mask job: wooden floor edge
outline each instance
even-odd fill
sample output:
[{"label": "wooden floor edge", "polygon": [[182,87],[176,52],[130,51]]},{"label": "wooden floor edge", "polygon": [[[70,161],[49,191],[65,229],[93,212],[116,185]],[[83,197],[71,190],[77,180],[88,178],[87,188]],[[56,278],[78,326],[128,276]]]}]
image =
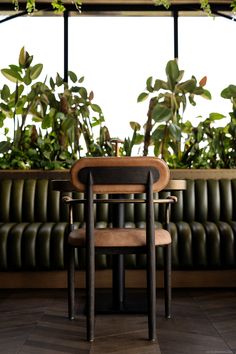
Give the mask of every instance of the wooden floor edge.
[{"label": "wooden floor edge", "polygon": [[[34,288],[38,289],[43,288],[67,288],[67,276],[66,271],[44,271],[40,272],[0,272],[0,289],[19,289]],[[236,288],[236,269],[233,270],[223,270],[213,271],[209,270],[203,271],[172,271],[172,288],[197,288],[224,287]],[[126,270],[126,288],[146,288],[146,275],[144,270]],[[100,270],[96,272],[96,288],[111,288],[112,284],[112,275],[111,270]],[[84,271],[78,271],[76,274],[76,288],[85,288],[85,276]],[[163,288],[163,271],[157,271],[157,288]]]}]

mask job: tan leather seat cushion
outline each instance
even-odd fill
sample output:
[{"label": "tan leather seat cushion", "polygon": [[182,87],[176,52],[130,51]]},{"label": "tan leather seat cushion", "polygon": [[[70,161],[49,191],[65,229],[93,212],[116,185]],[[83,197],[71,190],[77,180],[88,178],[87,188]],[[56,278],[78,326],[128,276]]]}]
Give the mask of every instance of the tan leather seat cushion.
[{"label": "tan leather seat cushion", "polygon": [[[107,229],[94,229],[95,241],[95,247],[142,247],[146,245],[146,229],[134,229],[130,228],[116,229]],[[68,243],[76,247],[85,247],[85,229],[78,229],[73,231],[69,235]],[[157,246],[171,244],[171,237],[168,231],[161,229],[155,229],[155,245]]]}]

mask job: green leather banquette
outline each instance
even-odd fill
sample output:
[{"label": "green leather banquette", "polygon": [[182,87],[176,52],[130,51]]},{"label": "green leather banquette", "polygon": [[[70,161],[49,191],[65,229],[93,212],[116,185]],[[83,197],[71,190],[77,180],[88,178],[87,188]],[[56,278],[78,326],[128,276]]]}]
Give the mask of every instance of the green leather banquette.
[{"label": "green leather banquette", "polygon": [[[69,179],[69,171],[25,171],[0,171],[0,272],[14,271],[63,270],[66,266],[65,241],[68,214],[66,205],[62,202],[62,192],[52,190],[51,179]],[[202,178],[200,173],[197,178],[182,171],[172,172],[172,178],[187,178],[187,189],[183,191],[173,192],[178,198],[178,203],[173,206],[171,216],[172,252],[172,262],[174,270],[236,269],[236,175],[235,171],[224,173],[222,177],[216,174],[212,177]],[[143,227],[145,222],[145,214],[144,205],[135,205],[125,206],[125,227]],[[101,204],[94,210],[98,227],[103,227],[111,222],[110,213],[107,205]],[[126,259],[126,267],[132,269],[142,269],[146,260],[143,255],[135,256],[129,255]],[[98,269],[110,268],[111,264],[111,259],[99,254],[96,261]],[[76,210],[77,227],[82,227],[84,217],[82,205],[77,205]],[[156,206],[155,212],[157,227],[161,227],[163,208]],[[84,257],[81,253],[77,258],[77,265],[81,270],[84,265]],[[162,250],[159,250],[157,268],[162,268],[163,260]],[[82,195],[74,194],[73,196],[82,197]]]}]

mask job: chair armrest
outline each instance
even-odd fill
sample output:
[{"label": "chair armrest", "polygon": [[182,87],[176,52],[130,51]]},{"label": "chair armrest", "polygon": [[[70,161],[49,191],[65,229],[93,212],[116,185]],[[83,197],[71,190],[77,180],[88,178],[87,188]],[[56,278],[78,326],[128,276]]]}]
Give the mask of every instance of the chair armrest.
[{"label": "chair armrest", "polygon": [[[98,204],[99,203],[109,203],[113,204],[122,203],[134,203],[132,204],[141,203],[145,203],[146,201],[146,199],[116,199],[110,198],[112,199],[94,199],[94,203]],[[175,196],[168,196],[167,198],[163,199],[155,199],[154,198],[153,203],[166,204],[176,203],[177,201],[177,197]],[[66,204],[70,204],[85,203],[86,199],[74,199],[68,196],[64,196],[62,199]]]}]

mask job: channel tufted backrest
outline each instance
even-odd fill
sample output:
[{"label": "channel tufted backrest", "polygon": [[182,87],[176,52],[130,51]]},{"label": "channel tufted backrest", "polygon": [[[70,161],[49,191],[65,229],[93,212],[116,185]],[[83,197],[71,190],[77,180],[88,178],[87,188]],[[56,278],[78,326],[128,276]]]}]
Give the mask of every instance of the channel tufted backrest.
[{"label": "channel tufted backrest", "polygon": [[173,206],[172,211],[172,216],[171,218],[173,222],[184,220],[188,222],[195,221],[201,222],[210,221],[214,222],[221,221],[228,221],[236,219],[236,179],[220,179],[222,180],[209,179],[187,180],[187,188],[185,191],[177,193],[178,197],[178,203]]},{"label": "channel tufted backrest", "polygon": [[[62,194],[58,191],[53,190],[50,179],[39,179],[35,178],[29,179],[25,179],[19,178],[15,179],[6,178],[8,179],[0,179],[0,223],[10,223],[8,222],[18,223],[27,222],[25,223],[39,222],[43,223],[48,222],[68,222],[68,210],[66,206],[62,201]],[[95,208],[95,213],[97,221],[108,221],[108,210],[107,205],[100,205]],[[75,208],[75,217],[78,222],[84,222],[84,209],[82,204],[78,204]],[[72,192],[74,193],[66,193],[75,198],[83,198],[83,193]]]}]

